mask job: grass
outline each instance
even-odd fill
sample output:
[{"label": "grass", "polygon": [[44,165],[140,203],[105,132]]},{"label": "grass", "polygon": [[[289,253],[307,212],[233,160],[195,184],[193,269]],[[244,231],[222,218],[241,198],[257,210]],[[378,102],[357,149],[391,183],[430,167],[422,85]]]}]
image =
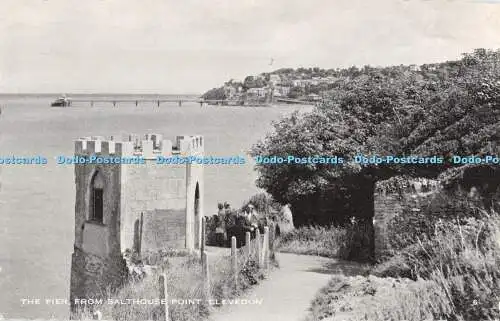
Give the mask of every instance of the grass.
[{"label": "grass", "polygon": [[[406,275],[412,278],[419,277],[433,282],[445,291],[449,302],[453,309],[453,314],[446,316],[449,320],[490,320],[499,317],[498,303],[500,299],[500,217],[494,213],[481,220],[470,218],[464,225],[457,222],[442,222],[440,226],[436,226],[435,234],[430,238],[419,240],[414,245],[410,246],[399,252],[397,256],[377,267],[373,272],[379,275],[392,275],[397,276]],[[401,268],[403,262],[405,268]]]},{"label": "grass", "polygon": [[[244,249],[239,249],[238,256],[238,286],[234,286],[234,279],[230,277],[231,273],[231,259],[228,248],[228,255],[209,257],[209,274],[210,298],[206,294],[201,262],[199,255],[184,251],[162,251],[155,253],[144,253],[141,261],[132,253],[126,254],[130,261],[140,266],[141,262],[157,266],[146,273],[137,273],[125,286],[115,293],[111,293],[107,296],[112,300],[111,304],[104,304],[94,308],[101,312],[104,320],[158,320],[163,314],[162,310],[163,306],[159,304],[160,291],[159,282],[159,275],[165,273],[167,278],[169,310],[170,321],[190,321],[207,319],[212,311],[224,300],[230,300],[240,297],[248,289],[265,279],[266,271],[260,268],[255,260],[255,251],[248,260],[244,255]],[[92,319],[92,311],[83,309],[82,313],[84,318]],[[278,263],[271,261],[271,269]],[[135,299],[143,301],[131,301]]]},{"label": "grass", "polygon": [[[485,214],[482,219],[470,218],[461,221],[445,220],[436,225],[432,234],[418,237],[410,244],[394,252],[390,259],[375,266],[370,277],[359,276],[355,277],[336,276],[317,295],[311,304],[311,310],[306,321],[321,320],[368,320],[372,321],[442,319],[457,321],[495,320],[500,317],[498,306],[500,298],[500,216],[495,213]],[[332,231],[314,229],[300,235],[319,236],[318,241],[302,239],[302,252],[314,245],[326,242],[320,252],[333,254],[338,253],[339,246],[327,240],[327,236],[343,235],[336,228]]]},{"label": "grass", "polygon": [[349,228],[314,226],[307,226],[299,228],[283,234],[278,239],[276,245],[276,249],[282,252],[310,255],[314,255],[347,260],[363,261],[369,261],[371,257],[370,249],[371,239],[370,240],[371,231],[359,225],[354,225]]},{"label": "grass", "polygon": [[354,277],[336,276],[321,290],[311,304],[310,312],[305,321],[328,320],[338,320],[353,321],[368,320],[372,321],[399,320],[415,321],[432,320],[435,314],[445,314],[451,312],[451,306],[447,304],[446,294],[432,282],[421,280],[416,282],[406,279],[399,280],[391,278],[366,277],[358,276]]},{"label": "grass", "polygon": [[[201,265],[197,256],[193,255],[185,255],[187,256],[169,257],[162,258],[158,269],[147,275],[143,278],[132,280],[116,293],[111,295],[112,300],[116,300],[119,302],[127,302],[126,299],[141,299],[152,300],[160,298],[160,290],[158,278],[160,274],[165,272],[167,277],[167,288],[169,304],[169,313],[171,320],[187,321],[190,320],[199,320],[208,316],[208,307],[206,303],[207,298],[203,290],[203,281],[201,271]],[[138,303],[126,304],[106,304],[99,308],[103,315],[103,319],[114,320],[158,320],[162,313],[162,306],[157,303],[159,302],[149,301],[155,304],[142,304]],[[200,304],[182,304],[184,299],[201,300]]]}]

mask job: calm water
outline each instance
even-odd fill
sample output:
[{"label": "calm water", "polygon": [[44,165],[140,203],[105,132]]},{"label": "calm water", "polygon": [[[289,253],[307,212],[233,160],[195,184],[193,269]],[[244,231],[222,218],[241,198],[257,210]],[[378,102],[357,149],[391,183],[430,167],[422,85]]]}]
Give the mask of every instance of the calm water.
[{"label": "calm water", "polygon": [[[276,120],[282,115],[297,109],[308,111],[311,107],[294,107],[286,106],[271,108],[214,107],[202,108],[194,104],[178,107],[174,104],[164,105],[159,109],[147,104],[138,107],[122,105],[116,109],[110,108],[110,104],[90,108],[81,104],[69,109],[48,107],[53,97],[0,98],[0,104],[3,108],[0,118],[0,156],[14,155],[21,156],[41,155],[51,159],[58,155],[72,155],[74,146],[73,140],[81,136],[98,135],[108,136],[121,134],[155,132],[163,134],[172,140],[177,135],[201,134],[205,136],[205,151],[206,155],[223,156],[244,155],[254,142],[264,137],[271,127],[271,121]],[[1,171],[2,187],[0,194],[0,315],[12,318],[22,317],[31,318],[68,317],[68,305],[22,305],[20,300],[24,298],[68,298],[71,254],[73,242],[74,206],[74,186],[73,167],[57,165],[53,161],[43,166],[4,166]],[[253,163],[235,166],[208,166],[205,170],[205,215],[215,213],[217,201],[227,201],[237,206],[258,190],[254,185],[256,175],[253,171]]]}]

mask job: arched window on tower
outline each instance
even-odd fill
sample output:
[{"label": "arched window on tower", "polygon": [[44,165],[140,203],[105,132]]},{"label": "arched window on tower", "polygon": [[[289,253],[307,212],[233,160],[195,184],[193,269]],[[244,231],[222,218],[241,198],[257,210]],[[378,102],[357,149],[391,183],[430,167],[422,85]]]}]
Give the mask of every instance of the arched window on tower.
[{"label": "arched window on tower", "polygon": [[96,172],[92,179],[90,193],[90,215],[89,220],[98,223],[103,223],[104,202],[103,198],[104,194],[104,180],[100,172]]}]

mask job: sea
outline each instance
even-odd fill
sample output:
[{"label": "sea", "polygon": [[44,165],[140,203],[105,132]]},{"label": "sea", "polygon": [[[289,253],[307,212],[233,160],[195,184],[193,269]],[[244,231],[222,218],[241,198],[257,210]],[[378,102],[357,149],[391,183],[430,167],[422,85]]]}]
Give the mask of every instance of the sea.
[{"label": "sea", "polygon": [[[50,103],[57,98],[57,94],[24,94],[20,95],[0,95],[0,157],[16,156],[21,157],[41,156],[48,159],[47,165],[0,165],[0,318],[68,318],[70,307],[63,302],[69,297],[70,266],[74,240],[74,222],[75,200],[74,167],[70,165],[57,165],[54,158],[60,155],[74,155],[74,140],[86,136],[101,136],[155,133],[163,134],[165,138],[174,140],[176,135],[204,135],[205,155],[222,157],[243,156],[248,161],[242,165],[207,165],[204,172],[205,188],[205,215],[216,214],[217,203],[227,201],[236,208],[259,190],[255,185],[257,174],[254,170],[254,163],[247,153],[253,144],[262,139],[272,130],[272,122],[296,110],[306,112],[312,110],[312,106],[286,105],[267,107],[201,106],[197,103],[184,103],[181,108],[175,103],[162,103],[158,108],[154,102],[139,103],[136,108],[135,103],[118,103],[116,108],[109,102],[96,103],[91,108],[89,103],[74,103],[70,108],[51,108]],[[197,98],[197,95],[176,95],[94,94],[90,95],[67,95],[75,99],[117,100],[122,99],[168,99]],[[63,301],[45,301],[57,299]]]}]

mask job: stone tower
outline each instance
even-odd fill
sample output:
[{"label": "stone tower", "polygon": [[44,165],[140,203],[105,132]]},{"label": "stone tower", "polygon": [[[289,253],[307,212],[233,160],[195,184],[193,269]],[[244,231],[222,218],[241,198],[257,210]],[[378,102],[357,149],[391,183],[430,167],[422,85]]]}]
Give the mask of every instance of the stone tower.
[{"label": "stone tower", "polygon": [[[178,136],[174,144],[169,140],[164,140],[159,134],[148,134],[142,139],[131,135],[126,141],[107,140],[102,137],[91,137],[80,139],[75,142],[75,159],[97,157],[101,159],[122,158],[122,163],[100,163],[95,160],[91,163],[75,164],[76,199],[75,204],[75,233],[74,252],[72,256],[70,298],[72,311],[76,310],[75,299],[98,298],[106,299],[109,291],[120,287],[127,280],[128,268],[123,256],[126,249],[140,252],[169,248],[194,250],[199,247],[201,238],[201,219],[203,215],[203,165],[196,162],[186,162],[178,164],[158,164],[157,159],[160,155],[169,159],[179,155],[183,159],[193,156],[203,157],[203,136]],[[123,163],[127,159],[143,159],[141,164]]]}]

